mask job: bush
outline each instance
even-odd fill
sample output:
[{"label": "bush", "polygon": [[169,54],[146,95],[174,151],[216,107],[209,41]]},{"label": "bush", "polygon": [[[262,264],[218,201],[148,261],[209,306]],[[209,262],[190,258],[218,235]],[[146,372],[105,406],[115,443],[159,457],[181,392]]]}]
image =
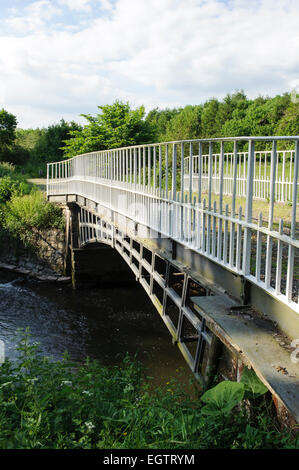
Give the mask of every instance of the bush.
[{"label": "bush", "polygon": [[52,361],[48,358],[42,357],[36,344],[30,344],[28,332],[23,335],[17,349],[19,356],[13,363],[7,359],[0,368],[0,448],[96,448],[100,449],[127,448],[199,449],[204,448],[297,448],[299,443],[290,439],[289,433],[276,431],[272,419],[264,405],[255,410],[254,422],[244,411],[232,411],[221,416],[211,416],[207,419],[203,413],[201,401],[192,398],[184,393],[179,384],[173,380],[164,387],[149,393],[149,389],[140,365],[126,357],[121,367],[104,367],[97,362],[86,360],[85,364],[72,363],[66,353],[61,361]]},{"label": "bush", "polygon": [[31,245],[35,241],[34,229],[38,230],[43,229],[51,229],[55,228],[60,229],[64,229],[64,220],[61,211],[59,207],[47,202],[44,196],[40,191],[36,190],[25,196],[19,196],[13,195],[6,205],[3,215],[3,225],[12,235],[19,238],[27,245]]},{"label": "bush", "polygon": [[24,179],[20,177],[12,177],[8,175],[0,178],[0,205],[10,200],[14,196],[22,196],[31,192],[33,186]]},{"label": "bush", "polygon": [[12,163],[6,162],[0,162],[0,177],[2,177],[8,175],[14,175],[15,173],[15,167]]}]

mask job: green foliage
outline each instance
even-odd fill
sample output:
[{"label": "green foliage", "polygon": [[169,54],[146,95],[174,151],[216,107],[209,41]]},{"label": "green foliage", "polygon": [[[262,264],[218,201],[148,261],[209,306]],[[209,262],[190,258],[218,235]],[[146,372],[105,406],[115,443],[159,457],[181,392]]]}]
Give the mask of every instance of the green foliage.
[{"label": "green foliage", "polygon": [[1,110],[0,111],[0,150],[4,149],[3,148],[8,146],[14,142],[17,123],[17,121],[16,117],[12,114],[3,109]]},{"label": "green foliage", "polygon": [[267,387],[263,384],[257,376],[253,369],[248,369],[246,366],[243,371],[241,379],[241,383],[244,384],[244,389],[246,393],[246,395],[250,398],[254,398],[260,395],[264,394],[268,391]]},{"label": "green foliage", "polygon": [[200,136],[201,117],[202,108],[199,106],[191,106],[189,105],[184,108],[169,121],[167,125],[164,137],[165,141],[181,140],[188,139],[195,139],[199,134]]},{"label": "green foliage", "polygon": [[2,224],[13,236],[20,239],[26,245],[34,245],[35,237],[35,230],[57,228],[64,228],[64,220],[62,216],[61,209],[57,206],[47,202],[43,194],[37,190],[33,190],[30,194],[22,196],[12,195],[11,199],[7,202],[4,210],[3,211],[3,219]]},{"label": "green foliage", "polygon": [[202,412],[207,415],[225,415],[229,414],[232,410],[244,397],[245,389],[244,384],[237,382],[223,381],[211,389],[205,392],[201,398],[201,400],[207,405],[203,407]]},{"label": "green foliage", "polygon": [[206,404],[201,411],[208,416],[227,415],[245,398],[254,399],[265,394],[268,390],[266,386],[259,379],[253,369],[249,369],[245,366],[244,368],[240,382],[225,381],[221,382],[203,394],[201,400]]},{"label": "green foliage", "polygon": [[160,142],[164,140],[164,137],[167,132],[167,127],[171,120],[181,112],[182,108],[175,109],[171,109],[167,108],[163,110],[158,110],[160,109],[156,108],[151,110],[146,117],[146,121],[148,122],[152,129],[154,134],[154,142]]},{"label": "green foliage", "polygon": [[[46,162],[59,161],[66,157],[98,150],[117,148],[130,145],[177,140],[219,137],[274,135],[299,135],[299,104],[291,102],[290,93],[285,93],[272,98],[260,96],[252,100],[248,99],[244,91],[240,90],[225,96],[223,100],[212,98],[201,104],[170,109],[152,109],[145,118],[144,106],[133,110],[128,103],[117,101],[111,105],[98,106],[100,113],[95,116],[81,114],[88,121],[84,127],[72,121],[68,123],[62,119],[57,123],[41,129],[16,129],[16,118],[4,110],[0,111],[0,161],[10,162],[16,165],[18,170],[24,169],[27,174],[33,177],[46,176]],[[278,143],[278,148],[293,148],[293,142]],[[264,143],[256,143],[256,150],[264,150],[269,147]],[[240,144],[240,150],[247,150],[246,144]]]},{"label": "green foliage", "polygon": [[62,147],[64,146],[64,142],[68,140],[70,136],[73,131],[81,131],[83,127],[73,121],[69,123],[61,119],[59,123],[48,126],[48,128],[43,130],[40,136],[37,140],[35,144],[33,152],[36,158],[40,158],[44,163],[55,161],[63,160],[63,152]]},{"label": "green foliage", "polygon": [[4,203],[10,200],[14,195],[21,196],[27,194],[31,191],[32,187],[27,181],[18,175],[12,176],[8,175],[0,178],[0,204]]},{"label": "green foliage", "polygon": [[277,128],[277,134],[280,135],[299,135],[299,103],[290,103],[284,115],[280,121]]},{"label": "green foliage", "polygon": [[148,122],[144,120],[145,111],[143,106],[133,111],[128,104],[117,101],[112,105],[98,106],[102,113],[94,116],[81,114],[89,123],[81,130],[71,131],[72,138],[67,141],[64,148],[65,156],[70,157],[79,154],[87,153],[92,151],[115,148],[137,144],[147,143],[152,141],[154,134]]},{"label": "green foliage", "polygon": [[15,175],[15,167],[12,163],[8,162],[0,162],[0,178],[7,175]]},{"label": "green foliage", "polygon": [[5,162],[10,162],[14,164],[22,163],[27,159],[28,155],[27,151],[16,143],[16,131],[17,121],[16,117],[12,114],[2,109],[0,112],[0,161]]},{"label": "green foliage", "polygon": [[110,449],[159,448],[164,449],[241,448],[297,448],[299,443],[293,440],[287,432],[276,431],[268,409],[264,407],[258,409],[254,421],[242,412],[207,417],[202,413],[200,401],[187,395],[176,381],[172,380],[164,387],[160,387],[150,392],[148,380],[138,363],[126,356],[121,366],[105,367],[94,361],[87,360],[84,364],[73,363],[66,353],[60,361],[54,361],[41,355],[37,344],[32,344],[28,331],[22,333],[17,349],[18,357],[12,362],[7,359],[0,368],[0,449],[35,448],[58,448],[62,449],[85,448]]},{"label": "green foliage", "polygon": [[203,105],[193,106],[170,110],[154,110],[149,113],[147,119],[155,125],[155,131],[161,141],[200,138],[264,135],[299,135],[298,105],[291,102],[289,92],[272,98],[262,96],[250,101],[242,89],[231,95],[229,94],[221,101],[215,98],[206,101]]}]

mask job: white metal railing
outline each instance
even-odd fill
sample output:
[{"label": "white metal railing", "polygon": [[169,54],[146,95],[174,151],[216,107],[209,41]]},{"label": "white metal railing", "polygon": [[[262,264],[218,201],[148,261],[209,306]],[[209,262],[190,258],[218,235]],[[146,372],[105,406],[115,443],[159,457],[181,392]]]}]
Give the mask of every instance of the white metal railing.
[{"label": "white metal railing", "polygon": [[[275,186],[275,201],[283,203],[292,202],[293,186],[294,158],[295,150],[282,150],[277,152],[278,164],[276,165]],[[256,199],[269,200],[271,183],[270,177],[271,173],[271,151],[255,151],[254,157],[253,196]],[[246,184],[247,174],[248,152],[238,152],[237,157],[237,180],[236,195],[239,197],[246,197]],[[234,153],[224,153],[223,176],[223,195],[232,195],[234,178],[234,165],[233,161]],[[221,154],[213,154],[212,189],[214,193],[219,194],[220,188],[220,182],[219,173]],[[208,161],[209,155],[206,154],[202,156],[202,172],[201,176],[202,192],[208,189]],[[193,191],[196,192],[198,187],[199,155],[193,155],[192,172],[192,181]],[[190,157],[185,157],[184,177],[186,186],[189,187],[189,177]]]},{"label": "white metal railing", "polygon": [[[47,173],[47,196],[74,194],[90,199],[110,210],[115,211],[158,232],[163,236],[171,238],[177,241],[250,280],[299,313],[298,294],[298,267],[299,243],[296,224],[298,192],[299,137],[242,137],[183,141],[135,146],[80,155],[65,161],[48,164]],[[289,152],[292,163],[289,172],[289,186],[286,192],[291,199],[291,205],[282,206],[289,212],[288,219],[283,220],[275,202],[280,199],[277,195],[277,174],[281,171],[285,173],[287,165],[287,152]],[[256,189],[255,175],[262,173],[263,154],[267,160],[264,171],[269,179],[267,192],[269,203],[266,213],[259,210],[259,200],[254,198]],[[276,148],[279,141],[292,142],[293,149],[282,153],[282,164],[285,170],[278,168],[280,153]],[[272,142],[272,152],[255,152],[255,144]],[[238,189],[243,186],[244,204],[237,207]],[[230,197],[225,197],[225,177],[230,174]],[[237,148],[247,144],[248,151],[239,153]],[[196,173],[196,189],[193,181]],[[243,173],[240,179],[240,167]]]}]

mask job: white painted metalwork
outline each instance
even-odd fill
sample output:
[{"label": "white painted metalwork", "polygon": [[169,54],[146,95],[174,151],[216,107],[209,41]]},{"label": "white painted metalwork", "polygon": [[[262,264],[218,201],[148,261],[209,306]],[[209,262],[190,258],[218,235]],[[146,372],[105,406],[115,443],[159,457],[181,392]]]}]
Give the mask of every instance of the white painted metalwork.
[{"label": "white painted metalwork", "polygon": [[[295,263],[299,253],[299,244],[296,220],[298,192],[299,136],[289,137],[242,137],[170,142],[99,151],[77,156],[68,160],[48,164],[47,195],[77,195],[93,200],[109,211],[116,212],[150,228],[160,236],[170,238],[178,242],[251,281],[299,313],[298,294],[298,267]],[[291,201],[289,224],[275,218],[276,202]],[[268,214],[255,212],[259,198],[269,200]],[[277,143],[283,146],[283,142],[294,145],[291,150],[277,151]],[[271,151],[254,151],[262,143],[273,146]],[[237,207],[238,196],[245,196],[244,206]],[[240,146],[244,151],[238,152]]]},{"label": "white painted metalwork", "polygon": [[[293,186],[294,158],[295,150],[284,150],[277,151],[279,165],[277,165],[274,180],[271,179],[271,150],[268,151],[258,151],[254,152],[253,197],[257,199],[269,200],[272,193],[271,188],[271,180],[275,183],[274,195],[277,202],[285,203],[292,202]],[[190,156],[185,158],[185,174],[184,178],[186,188],[191,184],[194,192],[198,192],[198,184],[202,185],[203,191],[207,191],[208,185],[208,170],[209,154],[204,154],[200,159],[200,155],[193,155],[193,169],[190,180],[189,176]],[[248,158],[248,152],[237,152],[237,182],[236,193],[238,197],[246,197],[246,185]],[[224,174],[222,183],[224,195],[232,195],[234,179],[234,152],[224,153],[223,164],[223,168]],[[219,171],[222,158],[220,153],[213,154],[212,172],[212,188],[214,193],[220,194],[220,180]],[[200,162],[202,162],[203,170],[200,170]]]}]

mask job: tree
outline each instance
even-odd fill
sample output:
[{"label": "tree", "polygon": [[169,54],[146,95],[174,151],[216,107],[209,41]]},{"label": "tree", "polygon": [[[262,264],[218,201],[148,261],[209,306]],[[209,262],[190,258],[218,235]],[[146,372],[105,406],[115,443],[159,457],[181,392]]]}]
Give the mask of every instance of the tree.
[{"label": "tree", "polygon": [[16,131],[17,121],[16,117],[12,114],[3,109],[0,112],[0,160],[5,160],[5,156],[10,150],[11,145],[13,144],[16,136]]},{"label": "tree", "polygon": [[152,142],[154,135],[153,130],[149,122],[144,119],[145,111],[143,106],[132,111],[128,103],[117,101],[114,104],[110,105],[97,106],[102,112],[94,117],[90,115],[81,114],[89,123],[80,130],[70,131],[71,137],[65,144],[63,148],[65,156],[70,157],[79,154],[95,151],[122,147],[137,144],[142,144]]},{"label": "tree", "polygon": [[201,118],[202,106],[195,106],[187,105],[177,114],[170,120],[167,126],[165,136],[165,140],[169,141],[178,140],[182,140],[195,139],[200,137]]},{"label": "tree", "polygon": [[299,134],[299,104],[297,103],[290,103],[284,114],[277,127],[277,135],[294,136],[298,136]]},{"label": "tree", "polygon": [[17,117],[3,109],[0,112],[0,161],[4,161],[9,162],[15,164],[23,164],[28,158],[28,152],[22,147],[16,143],[16,137]]},{"label": "tree", "polygon": [[203,138],[207,138],[218,137],[221,129],[218,129],[215,119],[218,111],[219,105],[219,101],[214,98],[205,103],[203,109],[201,117],[202,135]]},{"label": "tree", "polygon": [[153,130],[154,134],[154,140],[157,142],[165,140],[165,136],[167,127],[171,120],[182,111],[182,108],[177,108],[171,109],[167,108],[162,110],[156,109],[151,110],[146,117],[146,121],[150,124]]},{"label": "tree", "polygon": [[39,134],[36,141],[32,151],[34,159],[44,162],[50,162],[62,160],[63,156],[63,152],[62,148],[64,144],[71,136],[72,131],[82,131],[82,126],[73,121],[69,123],[62,119],[61,118],[60,122],[49,126],[46,129],[42,129]]}]

